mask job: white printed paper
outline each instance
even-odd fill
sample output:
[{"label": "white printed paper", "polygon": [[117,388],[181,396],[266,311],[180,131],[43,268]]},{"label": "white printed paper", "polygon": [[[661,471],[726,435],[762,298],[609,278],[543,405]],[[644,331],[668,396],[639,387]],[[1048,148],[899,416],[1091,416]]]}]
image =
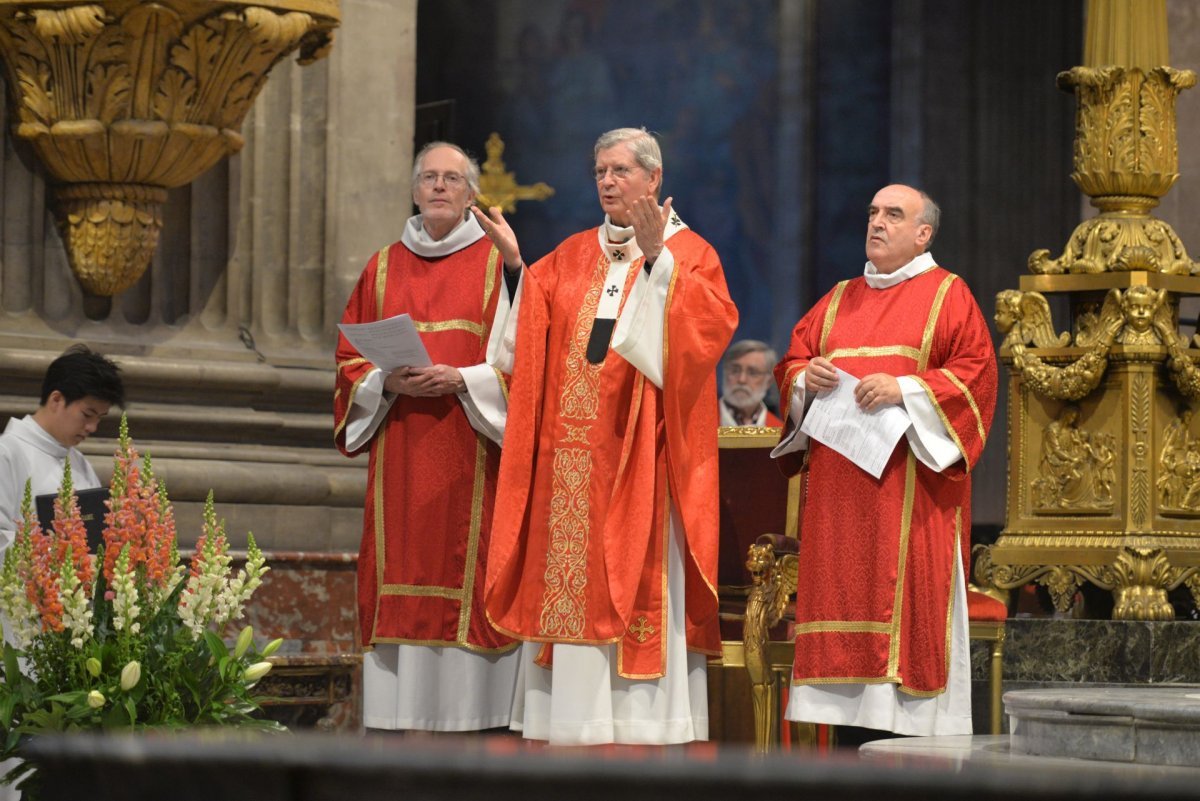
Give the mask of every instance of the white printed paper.
[{"label": "white printed paper", "polygon": [[801,431],[841,454],[873,476],[879,478],[897,443],[911,423],[904,406],[888,404],[868,413],[859,408],[854,397],[854,389],[860,380],[837,367],[839,382],[834,389],[816,394],[801,424]]},{"label": "white printed paper", "polygon": [[402,314],[387,319],[368,323],[348,324],[339,324],[339,329],[362,356],[384,372],[389,372],[399,367],[428,367],[432,363],[413,322],[408,314]]}]

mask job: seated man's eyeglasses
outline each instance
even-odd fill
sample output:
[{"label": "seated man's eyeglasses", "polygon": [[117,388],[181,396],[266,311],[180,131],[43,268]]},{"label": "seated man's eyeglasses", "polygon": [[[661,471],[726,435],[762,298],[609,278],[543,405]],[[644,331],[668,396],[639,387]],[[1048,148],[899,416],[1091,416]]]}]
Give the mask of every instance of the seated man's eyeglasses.
[{"label": "seated man's eyeglasses", "polygon": [[737,364],[733,364],[725,367],[725,372],[731,376],[739,376],[744,375],[748,378],[753,379],[761,378],[767,374],[767,370],[745,366]]},{"label": "seated man's eyeglasses", "polygon": [[464,175],[456,172],[450,172],[440,173],[433,171],[426,171],[419,174],[418,179],[421,185],[427,187],[431,187],[435,185],[440,177],[446,187],[450,189],[457,189],[465,185],[466,179]]}]

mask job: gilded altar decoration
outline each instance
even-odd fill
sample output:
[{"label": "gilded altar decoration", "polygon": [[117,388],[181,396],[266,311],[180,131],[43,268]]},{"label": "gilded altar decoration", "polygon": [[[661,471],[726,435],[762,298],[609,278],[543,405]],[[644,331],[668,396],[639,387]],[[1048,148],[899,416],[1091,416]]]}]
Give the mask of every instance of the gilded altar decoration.
[{"label": "gilded altar decoration", "polygon": [[513,172],[507,170],[502,155],[506,145],[497,132],[492,132],[485,145],[489,158],[481,165],[480,190],[477,197],[480,207],[499,207],[506,213],[516,212],[517,201],[533,200],[542,201],[554,195],[554,189],[542,181],[532,185],[519,185]]},{"label": "gilded altar decoration", "polygon": [[1043,433],[1040,475],[1033,483],[1034,509],[1040,512],[1111,510],[1113,502],[1112,489],[1114,481],[1115,445],[1113,435],[1105,432],[1087,431],[1078,426],[1080,411],[1075,405],[1067,405],[1056,420],[1048,425]]},{"label": "gilded altar decoration", "polygon": [[1079,66],[1058,75],[1058,87],[1076,92],[1078,105],[1072,179],[1102,213],[1078,226],[1060,257],[1051,260],[1048,250],[1036,250],[1029,258],[1029,269],[1034,274],[1093,273],[1140,270],[1182,275],[1200,273],[1200,265],[1189,259],[1181,242],[1169,225],[1147,215],[1177,180],[1178,155],[1175,122],[1175,100],[1179,92],[1196,85],[1196,73],[1163,66],[1150,69],[1107,65],[1098,67]]},{"label": "gilded altar decoration", "polygon": [[111,296],[133,286],[151,261],[163,223],[162,211],[167,189],[182,186],[243,146],[240,125],[274,65],[294,51],[304,65],[325,55],[339,17],[338,0],[180,0],[29,3],[18,0],[0,0],[0,47],[15,112],[14,135],[29,142],[54,183],[54,207],[71,266],[87,293]]},{"label": "gilded altar decoration", "polygon": [[1200,444],[1191,433],[1192,408],[1185,408],[1167,426],[1164,432],[1159,460],[1159,473],[1157,481],[1158,500],[1161,508],[1165,511],[1185,513],[1200,511]]},{"label": "gilded altar decoration", "polygon": [[[1164,4],[1090,0],[1084,64],[1058,75],[1059,87],[1077,94],[1073,179],[1100,213],[1078,225],[1057,259],[1044,248],[1031,253],[1019,287],[998,294],[995,322],[1003,338],[999,356],[1009,367],[1008,481],[1005,528],[994,545],[976,551],[976,580],[1004,591],[1035,581],[1047,587],[1059,611],[1069,610],[1085,582],[1113,593],[1115,618],[1164,620],[1174,615],[1166,592],[1186,585],[1200,602],[1200,448],[1192,429],[1192,410],[1200,395],[1200,343],[1179,332],[1179,299],[1200,294],[1200,270],[1169,225],[1150,214],[1178,177],[1175,97],[1197,83],[1194,72],[1168,67]],[[1060,335],[1051,310],[1067,311]]]}]

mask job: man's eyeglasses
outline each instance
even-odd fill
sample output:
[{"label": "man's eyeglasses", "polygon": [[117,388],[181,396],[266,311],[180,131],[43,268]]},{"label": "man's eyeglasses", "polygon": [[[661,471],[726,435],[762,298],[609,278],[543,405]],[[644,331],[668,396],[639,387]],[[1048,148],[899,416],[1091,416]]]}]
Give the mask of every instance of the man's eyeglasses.
[{"label": "man's eyeglasses", "polygon": [[458,189],[465,185],[466,179],[464,175],[456,172],[450,172],[440,173],[432,171],[426,171],[418,174],[418,180],[421,185],[425,187],[431,187],[435,185],[440,178],[448,189]]},{"label": "man's eyeglasses", "polygon": [[595,168],[594,173],[594,178],[597,183],[603,181],[610,172],[614,179],[621,181],[628,179],[636,168],[622,165],[605,168]]},{"label": "man's eyeglasses", "polygon": [[748,378],[753,379],[758,379],[767,375],[768,371],[764,369],[749,367],[737,364],[732,364],[725,367],[725,374],[736,377],[744,375]]}]

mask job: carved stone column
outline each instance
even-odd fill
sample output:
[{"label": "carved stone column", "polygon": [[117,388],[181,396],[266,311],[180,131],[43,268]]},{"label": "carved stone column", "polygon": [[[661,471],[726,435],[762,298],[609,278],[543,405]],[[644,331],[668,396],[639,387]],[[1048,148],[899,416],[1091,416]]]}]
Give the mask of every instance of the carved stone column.
[{"label": "carved stone column", "polygon": [[15,134],[30,144],[55,182],[55,211],[72,269],[88,294],[110,297],[131,287],[145,271],[157,246],[168,189],[184,185],[242,146],[241,123],[275,63],[297,49],[304,64],[324,55],[339,17],[337,0],[100,0],[93,2],[0,0],[0,47],[17,116]]},{"label": "carved stone column", "polygon": [[[1160,0],[1091,0],[1083,65],[1058,75],[1059,88],[1075,91],[1078,103],[1073,179],[1101,213],[1079,225],[1058,258],[1038,249],[1028,258],[1031,275],[1020,278],[1020,290],[1005,290],[997,296],[996,324],[1004,336],[1000,357],[1009,367],[1009,465],[1006,526],[997,543],[980,554],[975,567],[981,581],[1009,590],[1034,580],[1048,587],[1058,609],[1066,612],[1083,581],[1114,592],[1116,619],[1168,619],[1174,616],[1166,592],[1185,583],[1200,599],[1200,439],[1192,427],[1192,413],[1200,398],[1199,351],[1178,330],[1178,299],[1200,293],[1200,264],[1193,262],[1170,226],[1149,213],[1177,179],[1175,96],[1196,83],[1196,74],[1167,67],[1165,4]],[[1050,299],[1067,312],[1069,330],[1060,334],[1054,324]]]}]

